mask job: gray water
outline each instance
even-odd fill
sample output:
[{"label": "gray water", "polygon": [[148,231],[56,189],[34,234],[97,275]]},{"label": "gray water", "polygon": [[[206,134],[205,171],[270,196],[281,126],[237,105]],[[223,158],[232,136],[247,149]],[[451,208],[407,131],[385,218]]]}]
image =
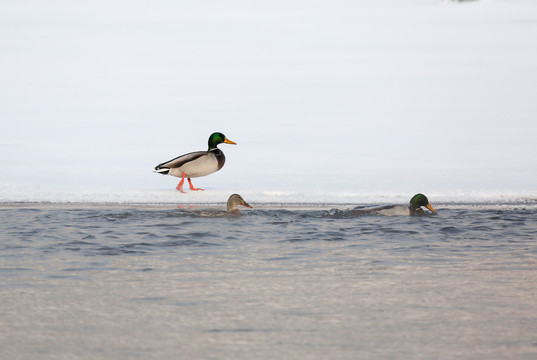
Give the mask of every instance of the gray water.
[{"label": "gray water", "polygon": [[8,204],[0,207],[0,359],[455,359],[535,359],[537,355],[537,205],[532,204],[468,205],[433,204],[440,213],[436,216],[413,217],[351,216],[344,206],[332,211],[329,207],[266,206],[244,211],[241,217],[205,217],[195,208],[124,205],[105,206]]}]

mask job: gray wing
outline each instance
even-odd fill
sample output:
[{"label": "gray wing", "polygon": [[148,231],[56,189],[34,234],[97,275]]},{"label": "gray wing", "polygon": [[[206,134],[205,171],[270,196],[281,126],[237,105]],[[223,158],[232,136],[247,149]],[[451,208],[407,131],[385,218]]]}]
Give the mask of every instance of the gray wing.
[{"label": "gray wing", "polygon": [[193,152],[186,154],[182,155],[166,162],[160,164],[155,167],[155,170],[157,170],[165,168],[176,168],[180,167],[186,163],[194,160],[202,156],[207,154],[207,152],[205,151],[195,151],[197,152]]},{"label": "gray wing", "polygon": [[357,207],[353,208],[350,212],[354,215],[358,215],[373,214],[378,212],[379,211],[393,208],[395,206],[393,205],[379,205],[381,206],[367,207]]}]

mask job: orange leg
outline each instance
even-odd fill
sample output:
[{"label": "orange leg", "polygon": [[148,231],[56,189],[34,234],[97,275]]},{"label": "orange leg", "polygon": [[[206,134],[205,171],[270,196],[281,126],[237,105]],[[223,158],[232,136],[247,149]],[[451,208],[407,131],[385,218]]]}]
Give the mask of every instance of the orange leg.
[{"label": "orange leg", "polygon": [[[182,176],[181,180],[177,186],[176,189],[182,192],[183,193],[187,193],[183,190],[183,186],[185,177],[185,173],[183,173]],[[190,182],[190,179],[189,180]]]},{"label": "orange leg", "polygon": [[191,178],[188,178],[189,186],[190,184],[190,189],[194,191],[200,190],[203,191],[203,189],[199,188],[194,188],[192,182],[191,183]]}]

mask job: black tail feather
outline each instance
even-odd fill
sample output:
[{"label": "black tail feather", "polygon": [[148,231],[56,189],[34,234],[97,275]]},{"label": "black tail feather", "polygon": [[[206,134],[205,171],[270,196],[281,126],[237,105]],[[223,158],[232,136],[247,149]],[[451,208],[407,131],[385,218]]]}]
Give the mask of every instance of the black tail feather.
[{"label": "black tail feather", "polygon": [[155,172],[159,173],[163,175],[167,175],[169,173],[170,169],[171,168],[161,167],[160,166],[160,165],[155,167]]}]

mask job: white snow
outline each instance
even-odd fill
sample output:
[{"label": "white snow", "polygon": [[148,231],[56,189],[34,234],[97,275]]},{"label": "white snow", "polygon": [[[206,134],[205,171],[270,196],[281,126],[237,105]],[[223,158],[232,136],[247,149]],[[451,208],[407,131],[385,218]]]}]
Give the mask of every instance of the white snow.
[{"label": "white snow", "polygon": [[[537,199],[537,2],[530,0],[485,0],[461,2],[433,0],[317,1],[151,1],[93,1],[89,2],[16,0],[0,2],[0,202],[23,201],[153,203],[223,202],[234,192],[241,193],[248,202],[348,203],[406,201],[417,192],[424,192],[433,201]],[[220,145],[228,160],[221,172],[192,181],[205,192],[181,194],[174,189],[179,179],[152,173],[155,165],[184,153],[206,149],[209,134],[219,130],[239,145]]]}]

